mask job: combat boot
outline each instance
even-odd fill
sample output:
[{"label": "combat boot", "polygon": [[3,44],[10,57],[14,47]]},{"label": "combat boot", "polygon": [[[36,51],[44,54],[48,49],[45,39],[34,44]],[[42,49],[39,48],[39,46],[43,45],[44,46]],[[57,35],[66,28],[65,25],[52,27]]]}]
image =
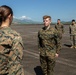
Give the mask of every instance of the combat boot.
[{"label": "combat boot", "polygon": [[76,49],[76,45],[74,48]]},{"label": "combat boot", "polygon": [[74,48],[74,46],[69,47],[72,48]]}]

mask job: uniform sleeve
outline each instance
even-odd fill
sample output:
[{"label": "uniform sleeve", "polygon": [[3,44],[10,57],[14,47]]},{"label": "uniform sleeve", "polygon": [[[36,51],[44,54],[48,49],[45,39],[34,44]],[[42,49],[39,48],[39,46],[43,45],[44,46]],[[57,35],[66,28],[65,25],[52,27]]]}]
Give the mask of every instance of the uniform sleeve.
[{"label": "uniform sleeve", "polygon": [[58,53],[58,55],[61,49],[61,34],[57,31],[55,29],[55,35],[56,47],[56,53]]},{"label": "uniform sleeve", "polygon": [[62,31],[64,34],[64,25],[62,23]]},{"label": "uniform sleeve", "polygon": [[38,31],[38,49],[40,49],[40,36],[39,38],[40,35]]},{"label": "uniform sleeve", "polygon": [[12,37],[12,48],[9,56],[10,60],[9,65],[10,69],[9,67],[9,75],[14,75],[12,74],[17,75],[21,75],[19,74],[24,75],[22,69],[22,65],[21,64],[22,60],[21,62],[23,55],[23,44],[22,37],[20,35],[13,33],[14,37],[13,39]]},{"label": "uniform sleeve", "polygon": [[55,29],[57,29],[57,26],[55,24]]},{"label": "uniform sleeve", "polygon": [[69,34],[71,34],[71,26],[69,26]]},{"label": "uniform sleeve", "polygon": [[16,36],[13,40],[12,47],[11,58],[13,61],[17,59],[18,60],[22,59],[23,55],[23,48],[24,50],[22,38],[20,36]]}]

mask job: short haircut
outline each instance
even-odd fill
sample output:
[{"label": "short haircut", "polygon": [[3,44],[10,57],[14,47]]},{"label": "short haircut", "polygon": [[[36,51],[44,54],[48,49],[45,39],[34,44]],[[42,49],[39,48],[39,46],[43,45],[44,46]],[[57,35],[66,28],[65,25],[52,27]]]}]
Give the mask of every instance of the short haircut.
[{"label": "short haircut", "polygon": [[59,19],[58,19],[59,21],[61,20]]},{"label": "short haircut", "polygon": [[75,22],[75,19],[73,19],[72,22]]},{"label": "short haircut", "polygon": [[45,15],[44,14],[43,19],[45,19],[49,18],[51,21],[51,16]]}]

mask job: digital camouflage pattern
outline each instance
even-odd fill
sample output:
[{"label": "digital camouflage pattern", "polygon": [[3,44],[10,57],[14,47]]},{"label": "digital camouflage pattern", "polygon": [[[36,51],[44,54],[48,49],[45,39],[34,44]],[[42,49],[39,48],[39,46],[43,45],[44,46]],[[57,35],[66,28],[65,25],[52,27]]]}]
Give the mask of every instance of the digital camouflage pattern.
[{"label": "digital camouflage pattern", "polygon": [[[50,27],[47,29],[46,30],[44,26],[38,33],[38,42],[39,44],[38,45],[40,53],[40,61],[41,65],[44,75],[53,75],[53,69],[55,65],[55,54],[60,52],[61,48],[60,41],[61,37],[58,31],[55,29],[51,27]],[[48,68],[48,72],[47,70]],[[47,64],[48,64],[48,65],[47,66]]]},{"label": "digital camouflage pattern", "polygon": [[72,25],[70,25],[69,28],[70,38],[72,45],[74,45],[76,48],[76,24]]},{"label": "digital camouflage pattern", "polygon": [[64,32],[64,27],[62,23],[58,24],[56,24],[55,27],[62,35]]},{"label": "digital camouflage pattern", "polygon": [[21,63],[22,58],[23,54],[23,50],[22,52],[23,48],[23,44],[22,39],[20,35],[20,34],[13,30],[9,27],[5,28],[1,28],[0,31],[0,75],[24,75],[24,73]]}]

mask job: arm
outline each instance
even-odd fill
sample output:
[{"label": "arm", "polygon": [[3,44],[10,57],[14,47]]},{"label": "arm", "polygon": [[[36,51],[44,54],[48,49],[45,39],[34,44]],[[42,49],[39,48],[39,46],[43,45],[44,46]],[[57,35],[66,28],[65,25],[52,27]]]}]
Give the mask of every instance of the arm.
[{"label": "arm", "polygon": [[40,50],[41,45],[40,47],[40,32],[38,32],[38,47]]},{"label": "arm", "polygon": [[57,29],[57,26],[55,24],[55,29]]},{"label": "arm", "polygon": [[62,33],[64,33],[64,26],[62,24]]},{"label": "arm", "polygon": [[40,37],[39,36],[40,36],[38,31],[38,47],[39,53],[40,55]]},{"label": "arm", "polygon": [[15,36],[17,37],[14,37],[12,45],[12,50],[10,54],[10,57],[13,61],[17,59],[18,60],[20,61],[22,59],[23,55],[23,47],[24,49],[22,39],[20,36]]},{"label": "arm", "polygon": [[55,31],[55,35],[56,47],[56,56],[57,58],[61,49],[61,34],[57,31]]},{"label": "arm", "polygon": [[71,27],[69,25],[69,34],[71,34]]}]

